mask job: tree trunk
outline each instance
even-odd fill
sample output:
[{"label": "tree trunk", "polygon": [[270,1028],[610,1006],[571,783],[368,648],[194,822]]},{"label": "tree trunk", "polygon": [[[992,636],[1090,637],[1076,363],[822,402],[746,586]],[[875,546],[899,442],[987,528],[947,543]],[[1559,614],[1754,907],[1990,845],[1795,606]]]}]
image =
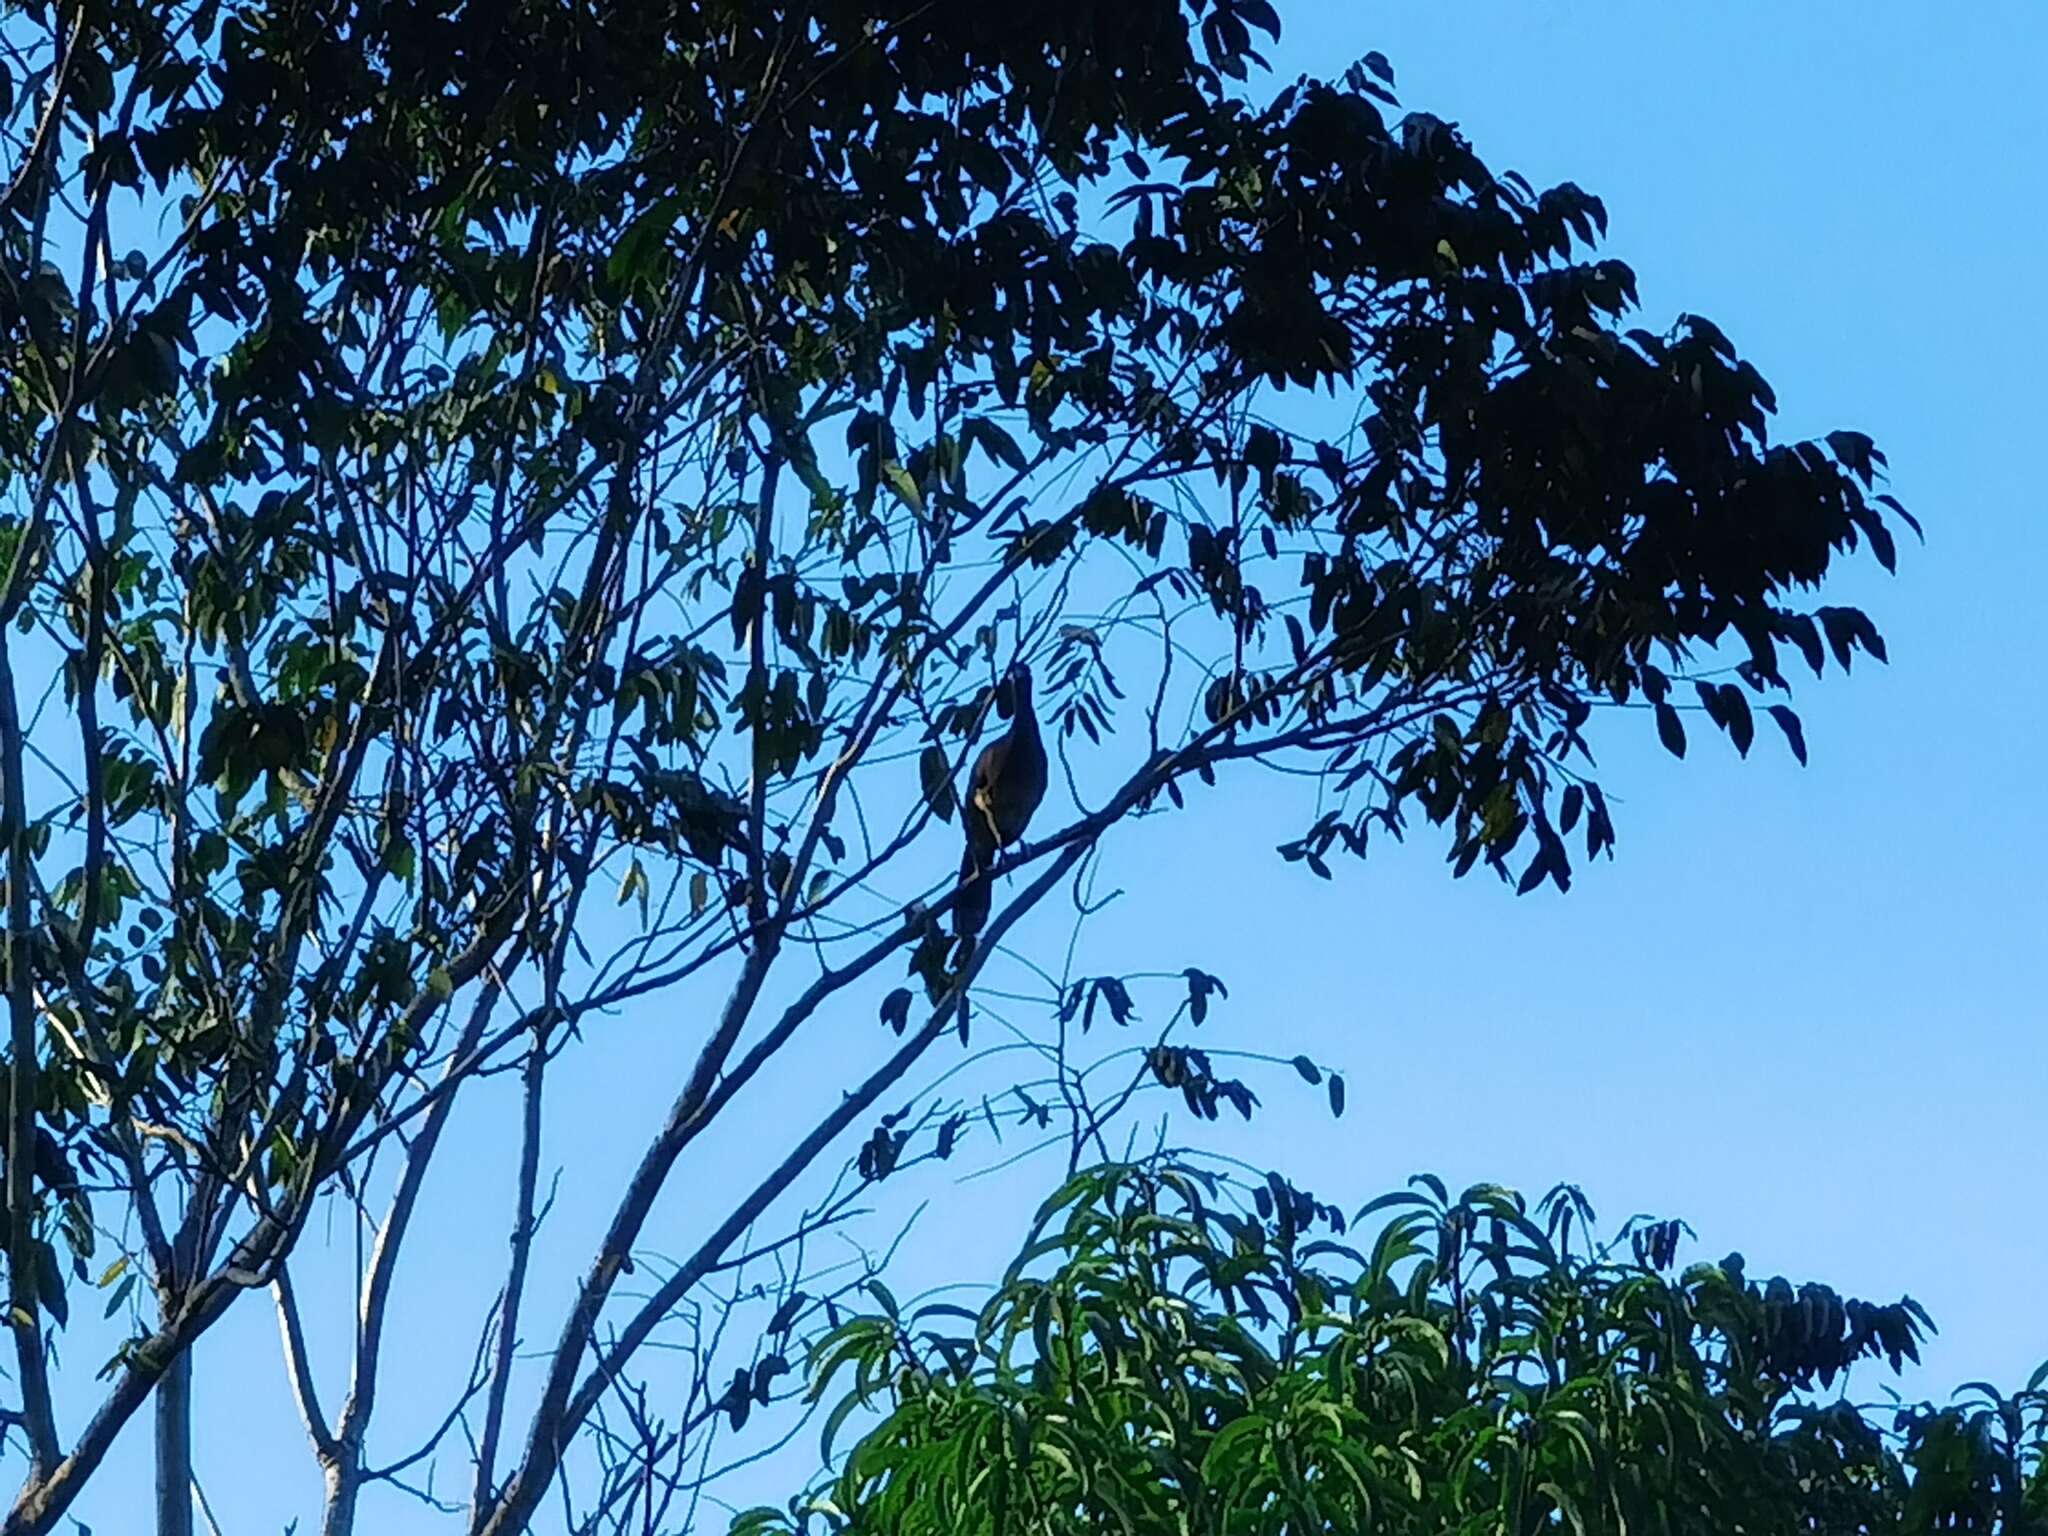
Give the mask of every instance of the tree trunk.
[{"label": "tree trunk", "polygon": [[191,1350],[180,1350],[155,1388],[156,1486],[157,1536],[194,1536],[193,1512],[191,1445]]},{"label": "tree trunk", "polygon": [[323,1467],[325,1488],[324,1506],[320,1530],[322,1536],[353,1536],[361,1481],[360,1456],[345,1448],[341,1456],[326,1462]]}]

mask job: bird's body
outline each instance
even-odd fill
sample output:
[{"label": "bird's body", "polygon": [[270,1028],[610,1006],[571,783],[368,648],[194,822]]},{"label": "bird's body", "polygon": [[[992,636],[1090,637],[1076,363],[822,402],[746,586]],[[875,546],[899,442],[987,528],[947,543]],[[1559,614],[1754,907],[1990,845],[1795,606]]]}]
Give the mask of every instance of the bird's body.
[{"label": "bird's body", "polygon": [[1020,663],[1007,679],[1012,693],[1012,719],[1009,729],[977,755],[962,808],[965,837],[954,929],[962,938],[978,933],[989,913],[992,897],[990,874],[998,851],[1018,843],[1044,797],[1048,784],[1049,764],[1035,712],[1030,671]]}]

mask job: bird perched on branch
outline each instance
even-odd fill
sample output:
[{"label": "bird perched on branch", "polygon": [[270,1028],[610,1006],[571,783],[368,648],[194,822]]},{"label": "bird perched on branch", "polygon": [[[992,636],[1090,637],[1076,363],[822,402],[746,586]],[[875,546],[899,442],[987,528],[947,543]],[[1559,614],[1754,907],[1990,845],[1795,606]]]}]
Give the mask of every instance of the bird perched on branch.
[{"label": "bird perched on branch", "polygon": [[962,810],[966,841],[961,864],[955,918],[955,933],[964,938],[978,933],[989,915],[992,898],[991,872],[998,851],[1018,843],[1043,799],[1048,785],[1048,761],[1033,703],[1031,672],[1020,662],[1011,668],[1002,686],[1008,691],[1011,719],[1008,731],[985,747],[974,762]]}]

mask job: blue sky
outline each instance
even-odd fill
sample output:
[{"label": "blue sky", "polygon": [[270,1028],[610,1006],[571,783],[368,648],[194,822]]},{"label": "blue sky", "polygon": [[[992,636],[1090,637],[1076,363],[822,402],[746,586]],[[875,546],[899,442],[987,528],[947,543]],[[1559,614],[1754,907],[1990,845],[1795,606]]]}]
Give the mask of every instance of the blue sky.
[{"label": "blue sky", "polygon": [[[1687,1218],[1709,1257],[1740,1247],[1757,1269],[1925,1303],[1943,1330],[1909,1389],[1928,1394],[1977,1376],[2014,1384],[2048,1355],[2048,1322],[2031,1302],[2048,1263],[2039,1192],[2047,1169],[2048,1010],[2041,1001],[2048,822],[2034,765],[2048,746],[2029,654],[2048,570],[2040,491],[2022,453],[2042,436],[2036,363],[2048,335],[2037,271],[2045,228],[2035,188],[2048,118],[2033,72],[2048,54],[2048,12],[2029,5],[1503,3],[1411,4],[1287,4],[1277,72],[1334,71],[1371,48],[1393,61],[1403,102],[1460,123],[1488,163],[1543,184],[1570,178],[1606,199],[1613,252],[1635,266],[1649,326],[1691,309],[1715,318],[1778,389],[1782,433],[1866,429],[1891,456],[1895,490],[1929,529],[1891,581],[1861,569],[1833,595],[1871,607],[1894,660],[1802,692],[1813,766],[1802,771],[1769,739],[1745,762],[1714,738],[1674,764],[1644,730],[1611,735],[1603,777],[1618,799],[1619,859],[1524,900],[1481,878],[1453,884],[1427,836],[1322,883],[1271,852],[1301,825],[1295,792],[1242,779],[1182,822],[1132,829],[1109,866],[1124,894],[1087,933],[1079,970],[1108,970],[1134,952],[1166,969],[1200,964],[1232,987],[1202,1044],[1313,1055],[1346,1071],[1352,1109],[1337,1123],[1282,1075],[1259,1079],[1269,1112],[1222,1144],[1352,1207],[1420,1170],[1541,1189],[1578,1181],[1610,1222],[1638,1210]],[[248,1299],[201,1351],[200,1472],[231,1536],[313,1509],[318,1483],[277,1376],[275,1324],[261,1298]],[[675,1088],[660,1063],[686,1044],[666,1002],[622,1023],[634,1055],[593,1056],[556,1099],[556,1160],[580,1171],[555,1227],[563,1261],[584,1250],[613,1166],[634,1155]],[[922,1183],[932,1202],[905,1244],[898,1288],[995,1275],[1053,1170],[1042,1165],[964,1184]],[[500,1254],[507,1175],[480,1164],[436,1203],[430,1276],[409,1281],[399,1354],[437,1342],[431,1292]],[[138,1421],[87,1519],[110,1531],[147,1496],[146,1421]],[[777,1497],[810,1469],[810,1436],[725,1492]],[[405,1504],[378,1502],[365,1511],[378,1530],[443,1530]],[[847,1025],[847,1062],[873,1050],[866,1016]],[[261,1389],[237,1411],[224,1394],[253,1372]],[[379,1424],[404,1420],[403,1384]],[[844,1065],[820,1048],[820,1082]]]}]

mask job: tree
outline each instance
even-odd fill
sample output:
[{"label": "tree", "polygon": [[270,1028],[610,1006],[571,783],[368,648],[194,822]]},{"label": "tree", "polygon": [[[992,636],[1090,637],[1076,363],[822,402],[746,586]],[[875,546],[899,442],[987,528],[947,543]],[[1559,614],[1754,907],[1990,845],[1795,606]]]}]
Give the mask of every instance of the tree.
[{"label": "tree", "polygon": [[2048,1523],[2048,1365],[2012,1397],[1978,1386],[1951,1408],[1906,1405],[1879,1415],[1849,1401],[1848,1382],[1859,1362],[1913,1360],[1929,1319],[1911,1299],[1879,1306],[1813,1283],[1750,1279],[1740,1255],[1675,1269],[1681,1223],[1636,1219],[1603,1244],[1581,1193],[1561,1185],[1535,1207],[1500,1186],[1479,1186],[1454,1199],[1430,1177],[1366,1206],[1357,1219],[1390,1212],[1371,1240],[1352,1247],[1343,1213],[1275,1175],[1248,1187],[1164,1162],[1088,1169],[1048,1200],[1019,1259],[979,1313],[942,1303],[856,1319],[820,1342],[814,1391],[838,1397],[825,1438],[864,1406],[883,1414],[816,1494],[740,1516],[734,1536],[794,1529],[921,1533],[1418,1531],[2043,1531]]},{"label": "tree", "polygon": [[[1164,820],[1244,764],[1287,763],[1321,783],[1290,857],[1316,873],[1421,819],[1446,830],[1453,869],[1560,887],[1616,837],[1585,737],[1596,706],[1646,710],[1674,753],[1701,719],[1747,753],[1760,710],[1805,754],[1783,662],[1884,654],[1868,618],[1810,595],[1841,554],[1867,545],[1889,568],[1897,507],[1868,437],[1772,443],[1769,386],[1708,320],[1632,330],[1633,274],[1590,254],[1606,218],[1596,197],[1492,173],[1445,122],[1397,109],[1385,60],[1267,94],[1250,77],[1279,21],[1263,0],[1041,4],[436,3],[19,3],[1,29],[0,358],[0,774],[6,782],[7,1229],[22,1484],[6,1532],[52,1530],[154,1393],[162,1532],[190,1529],[192,1347],[247,1290],[271,1291],[334,1533],[352,1530],[360,1494],[464,1443],[471,1532],[523,1532],[571,1456],[594,1467],[587,1525],[652,1520],[637,1492],[775,1392],[780,1343],[824,1302],[790,1258],[874,1184],[968,1136],[970,1100],[914,1092],[1048,897],[1089,875],[1111,830]],[[369,1456],[393,1283],[444,1133],[477,1081],[510,1071],[522,1087],[500,1143],[517,1176],[499,1293],[437,1436]],[[550,1074],[624,1006],[716,983],[691,1062],[558,1317],[531,1305]],[[1054,793],[988,873],[1000,906],[971,943],[955,937],[958,789],[1016,659],[1037,663]],[[1131,1019],[1133,981],[1054,970],[1042,1071],[1077,1158],[1101,1154],[1125,1093],[1091,1099],[1068,1024]],[[644,1295],[621,1293],[658,1203],[739,1106],[761,1161]],[[362,1234],[359,1320],[340,1361],[322,1357],[300,1320],[293,1266],[353,1260],[306,1237],[320,1210]],[[51,1345],[96,1281],[117,1321],[104,1399],[81,1428],[58,1423]],[[805,1118],[779,1096],[818,1019],[875,1009],[883,1022],[861,1072]],[[704,1305],[711,1285],[749,1323],[705,1330],[667,1417],[633,1393],[655,1332]],[[1254,1099],[1205,1054],[1161,1036],[1145,1069],[1202,1115]],[[1222,983],[1188,966],[1175,1017],[1200,1022]],[[514,1348],[540,1328],[556,1343],[530,1372]]]}]

